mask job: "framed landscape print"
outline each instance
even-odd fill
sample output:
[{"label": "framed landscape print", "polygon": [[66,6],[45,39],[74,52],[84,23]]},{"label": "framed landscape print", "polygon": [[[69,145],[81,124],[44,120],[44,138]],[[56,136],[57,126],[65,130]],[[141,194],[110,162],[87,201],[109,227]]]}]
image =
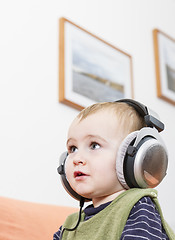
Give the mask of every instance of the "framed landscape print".
[{"label": "framed landscape print", "polygon": [[154,45],[155,57],[156,74],[157,88],[157,96],[161,98],[170,103],[175,105],[175,39],[174,39],[161,31],[157,29],[154,29],[153,32]]},{"label": "framed landscape print", "polygon": [[59,29],[60,27],[59,37],[59,101],[70,106],[80,110],[87,106],[97,102],[114,101],[123,98],[133,98],[134,95],[133,91],[132,68],[132,59],[130,55],[124,52],[78,26],[65,18],[61,18],[59,21]]}]

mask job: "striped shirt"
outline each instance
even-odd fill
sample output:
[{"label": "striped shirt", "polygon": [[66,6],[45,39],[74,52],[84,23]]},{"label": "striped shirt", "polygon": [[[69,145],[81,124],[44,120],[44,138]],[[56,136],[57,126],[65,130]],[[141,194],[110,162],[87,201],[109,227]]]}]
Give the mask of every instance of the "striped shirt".
[{"label": "striped shirt", "polygon": [[[166,234],[164,229],[162,225],[160,216],[155,206],[150,197],[143,197],[138,201],[132,209],[130,213],[127,221],[122,233],[120,240],[165,240],[169,239]],[[103,204],[96,208],[94,208],[92,204],[84,209],[85,217],[84,221],[86,221],[98,213],[111,203],[109,202],[104,204]],[[60,229],[54,234],[53,239],[54,240],[60,240],[61,226]]]}]

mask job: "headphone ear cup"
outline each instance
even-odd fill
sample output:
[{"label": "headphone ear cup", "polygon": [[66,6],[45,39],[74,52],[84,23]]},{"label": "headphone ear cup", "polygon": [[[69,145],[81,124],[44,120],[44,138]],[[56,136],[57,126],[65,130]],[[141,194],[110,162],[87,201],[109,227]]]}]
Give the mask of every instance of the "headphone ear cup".
[{"label": "headphone ear cup", "polygon": [[118,179],[121,184],[125,189],[129,189],[129,187],[127,183],[126,182],[124,175],[124,162],[127,152],[128,147],[135,138],[136,138],[139,131],[133,131],[135,132],[131,132],[122,142],[119,147],[117,155],[116,164],[116,171]]},{"label": "headphone ear cup", "polygon": [[152,135],[147,134],[138,144],[136,147],[138,149],[136,154],[132,160],[133,156],[128,156],[128,163],[126,163],[126,164],[125,168],[130,169],[130,166],[127,164],[130,162],[134,161],[133,166],[134,164],[134,179],[137,185],[141,188],[153,188],[155,187],[162,181],[166,174],[168,163],[168,156],[166,148],[162,140],[158,134],[153,133]]},{"label": "headphone ear cup", "polygon": [[146,127],[139,130],[131,133],[124,139],[119,148],[117,157],[116,162],[116,170],[118,178],[123,187],[127,189],[135,187],[144,188],[150,188],[148,187],[154,188],[162,181],[166,174],[168,163],[168,154],[163,142],[158,133],[156,129]]}]

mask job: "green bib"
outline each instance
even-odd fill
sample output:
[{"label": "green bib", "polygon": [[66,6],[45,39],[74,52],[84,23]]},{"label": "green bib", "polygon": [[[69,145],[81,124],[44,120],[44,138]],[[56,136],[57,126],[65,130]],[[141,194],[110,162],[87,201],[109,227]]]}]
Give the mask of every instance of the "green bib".
[{"label": "green bib", "polygon": [[[63,240],[119,240],[120,238],[131,210],[133,207],[142,197],[147,196],[151,197],[157,208],[161,217],[162,223],[165,230],[170,240],[175,240],[175,236],[173,232],[168,225],[164,219],[162,213],[157,197],[157,191],[153,189],[141,189],[133,188],[122,193],[114,200],[104,209],[94,216],[87,221],[83,221],[85,215],[82,211],[81,221],[78,227],[75,231],[64,231],[62,239]],[[78,212],[69,216],[64,223],[63,227],[69,228],[73,228],[77,222],[78,216]]]}]

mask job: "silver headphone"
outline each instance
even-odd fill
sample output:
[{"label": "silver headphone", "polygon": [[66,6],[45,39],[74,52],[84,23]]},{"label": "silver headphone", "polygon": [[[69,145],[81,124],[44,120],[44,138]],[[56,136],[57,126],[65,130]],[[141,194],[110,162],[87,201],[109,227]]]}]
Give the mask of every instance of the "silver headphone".
[{"label": "silver headphone", "polygon": [[[140,130],[130,133],[122,142],[119,148],[117,157],[116,162],[116,173],[119,180],[123,187],[127,189],[132,188],[153,188],[157,186],[163,179],[165,177],[168,165],[168,156],[166,148],[160,136],[159,132],[164,131],[164,124],[156,117],[151,114],[147,107],[139,102],[131,99],[122,99],[115,102],[124,102],[133,107],[138,113],[144,119],[146,126]],[[73,190],[70,185],[66,177],[65,164],[68,153],[66,152],[61,155],[59,162],[58,172],[61,176],[62,183],[67,192],[75,199],[80,200],[82,197]],[[89,201],[91,199],[85,199],[85,201]]]}]

